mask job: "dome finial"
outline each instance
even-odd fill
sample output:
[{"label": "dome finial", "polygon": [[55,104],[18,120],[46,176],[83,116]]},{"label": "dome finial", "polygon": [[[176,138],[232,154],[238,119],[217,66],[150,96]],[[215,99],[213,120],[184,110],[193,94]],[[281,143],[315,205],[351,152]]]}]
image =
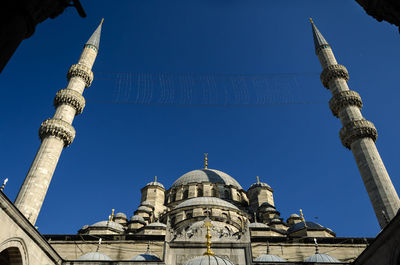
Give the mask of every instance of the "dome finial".
[{"label": "dome finial", "polygon": [[205,156],[204,161],[204,168],[207,169],[208,167],[208,157],[207,159],[208,153],[204,153]]},{"label": "dome finial", "polygon": [[6,180],[5,178],[1,187],[0,186],[0,191],[3,191],[5,187],[7,182],[8,182],[8,178],[6,178]]},{"label": "dome finial", "polygon": [[154,182],[157,182],[157,176],[155,176],[155,178]]},{"label": "dome finial", "polygon": [[212,235],[211,237],[210,229],[212,226],[212,224],[209,218],[207,218],[204,223],[204,225],[207,229],[207,233],[205,237],[206,237],[207,240],[206,245],[207,249],[205,253],[203,255],[213,256],[215,255],[211,250],[211,241]]},{"label": "dome finial", "polygon": [[259,176],[257,176],[257,184],[260,184]]},{"label": "dome finial", "polygon": [[314,238],[315,247],[315,249],[316,247],[315,254],[319,254],[319,252],[318,243],[316,238]]},{"label": "dome finial", "polygon": [[310,17],[309,19],[311,24],[314,24],[313,19]]},{"label": "dome finial", "polygon": [[112,212],[110,216],[109,217],[109,221],[113,221],[115,209],[112,209]]},{"label": "dome finial", "polygon": [[306,222],[304,218],[303,212],[301,208],[300,210],[300,213],[301,219],[304,224],[305,227],[307,227]]}]

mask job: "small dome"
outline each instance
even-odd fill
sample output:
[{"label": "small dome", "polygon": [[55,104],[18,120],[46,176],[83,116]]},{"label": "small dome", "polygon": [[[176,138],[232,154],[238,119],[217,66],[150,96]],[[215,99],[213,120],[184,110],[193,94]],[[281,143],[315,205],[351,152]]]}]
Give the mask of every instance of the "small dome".
[{"label": "small dome", "polygon": [[106,255],[99,252],[89,252],[91,253],[87,253],[81,256],[76,260],[81,261],[102,261],[100,260],[107,261],[111,261],[111,258]]},{"label": "small dome", "polygon": [[[328,230],[332,231],[330,229],[326,228],[319,224],[318,223],[306,221],[307,229],[310,230]],[[305,228],[304,222],[301,222],[291,225],[287,231],[288,234],[298,231],[304,228]]]},{"label": "small dome", "polygon": [[309,262],[326,263],[340,263],[340,261],[333,257],[327,254],[315,254],[305,259],[305,262]]},{"label": "small dome", "polygon": [[165,189],[164,185],[159,182],[152,181],[154,182],[150,182],[145,185],[145,187],[152,186],[157,186],[162,188]]},{"label": "small dome", "polygon": [[145,227],[148,228],[164,228],[168,227],[164,224],[159,222],[154,222],[149,224]]},{"label": "small dome", "polygon": [[146,222],[143,217],[138,215],[135,215],[130,218],[130,222],[134,222],[139,223],[146,224]]},{"label": "small dome", "polygon": [[261,208],[274,208],[274,206],[266,202],[264,202],[258,207]]},{"label": "small dome", "polygon": [[297,214],[291,214],[289,218],[293,218],[300,219],[302,218]]},{"label": "small dome", "polygon": [[141,205],[143,206],[139,206],[137,210],[139,211],[143,211],[147,213],[151,213],[152,212],[151,208],[150,208],[146,206],[145,206]]},{"label": "small dome", "polygon": [[256,222],[258,223],[251,223],[247,226],[250,228],[269,228],[269,227],[268,225],[263,223],[260,223]]},{"label": "small dome", "polygon": [[269,189],[273,189],[266,183],[260,182],[258,183],[253,183],[249,188],[249,190],[253,188],[260,187]]},{"label": "small dome", "polygon": [[218,206],[226,208],[234,209],[235,210],[239,210],[236,206],[226,201],[219,198],[213,197],[198,197],[196,198],[192,198],[185,201],[176,206],[175,209],[176,209],[193,206],[199,207],[199,208],[203,206]]},{"label": "small dome", "polygon": [[130,260],[134,261],[161,261],[158,257],[152,254],[145,253],[147,254],[141,254],[137,255]]},{"label": "small dome", "polygon": [[120,212],[116,214],[115,217],[116,218],[127,219],[127,218],[126,214],[125,214],[121,212]]},{"label": "small dome", "polygon": [[100,221],[88,227],[92,227],[105,228],[112,228],[120,231],[124,231],[124,229],[122,225],[113,221]]},{"label": "small dome", "polygon": [[185,265],[235,265],[230,261],[217,256],[213,256],[205,255],[204,256],[200,256],[192,259],[185,263]]},{"label": "small dome", "polygon": [[274,219],[272,219],[271,222],[273,224],[281,224],[282,222],[280,219],[276,218]]},{"label": "small dome", "polygon": [[278,212],[275,208],[271,207],[268,207],[260,209],[261,212],[273,212],[271,213],[275,212]]},{"label": "small dome", "polygon": [[139,205],[149,207],[153,209],[154,209],[154,208],[153,204],[148,201],[144,201]]},{"label": "small dome", "polygon": [[211,169],[202,169],[198,170],[194,170],[187,173],[182,176],[173,183],[171,187],[177,187],[182,185],[186,185],[192,183],[201,183],[206,182],[215,183],[219,183],[227,185],[231,185],[235,187],[240,190],[242,190],[243,189],[239,183],[233,178],[227,174],[223,172],[217,170]]},{"label": "small dome", "polygon": [[286,260],[274,255],[269,254],[265,254],[263,255],[262,255],[256,258],[255,261],[266,262],[285,262]]}]

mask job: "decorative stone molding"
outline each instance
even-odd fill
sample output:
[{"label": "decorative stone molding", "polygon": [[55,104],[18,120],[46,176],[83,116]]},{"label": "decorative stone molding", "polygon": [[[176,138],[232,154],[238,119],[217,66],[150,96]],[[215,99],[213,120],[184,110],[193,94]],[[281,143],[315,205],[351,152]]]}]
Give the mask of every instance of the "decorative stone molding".
[{"label": "decorative stone molding", "polygon": [[71,89],[62,89],[57,92],[55,97],[54,100],[54,106],[57,107],[62,104],[67,104],[75,108],[76,112],[76,115],[81,114],[85,106],[85,100],[83,96],[79,93]]},{"label": "decorative stone molding", "polygon": [[72,77],[76,77],[76,76],[81,78],[85,81],[86,87],[89,87],[90,86],[93,79],[93,73],[90,68],[84,65],[80,64],[73,64],[68,71],[67,76],[68,82]]},{"label": "decorative stone molding", "polygon": [[321,80],[323,85],[327,88],[329,89],[328,85],[329,81],[333,79],[334,78],[342,78],[346,80],[347,82],[349,79],[349,75],[347,70],[345,66],[338,64],[334,65],[331,65],[324,69],[321,74],[320,77]]},{"label": "decorative stone molding", "polygon": [[363,105],[360,95],[357,92],[350,90],[346,91],[343,91],[338,93],[333,96],[329,102],[329,105],[332,112],[335,117],[338,117],[340,110],[347,106],[356,106],[360,108],[361,109]]},{"label": "decorative stone molding", "polygon": [[365,120],[356,120],[358,121],[354,121],[347,124],[341,129],[339,133],[342,143],[346,148],[351,149],[351,144],[355,141],[361,138],[365,138],[368,137],[375,141],[376,141],[377,137],[378,136],[377,131],[373,123],[369,121]]},{"label": "decorative stone molding", "polygon": [[316,47],[316,55],[317,55],[324,49],[330,48],[332,47],[328,44],[322,44],[324,45],[320,45],[317,49]]},{"label": "decorative stone molding", "polygon": [[72,125],[71,125],[63,120],[51,118],[53,119],[48,119],[43,122],[42,122],[41,126],[39,130],[39,136],[42,141],[43,141],[43,139],[49,136],[53,136],[58,138],[64,141],[64,146],[66,147],[70,145],[73,141],[75,136],[75,130]]}]

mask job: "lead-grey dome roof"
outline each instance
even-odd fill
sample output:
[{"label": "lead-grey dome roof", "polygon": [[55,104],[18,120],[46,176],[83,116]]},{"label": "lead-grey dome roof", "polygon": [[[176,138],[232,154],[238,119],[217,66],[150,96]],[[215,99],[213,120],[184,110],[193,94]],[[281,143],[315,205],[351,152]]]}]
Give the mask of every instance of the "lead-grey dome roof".
[{"label": "lead-grey dome roof", "polygon": [[145,253],[147,254],[141,254],[137,255],[130,260],[134,261],[161,261],[158,257],[152,254]]},{"label": "lead-grey dome roof", "polygon": [[104,260],[111,261],[112,259],[106,255],[99,252],[89,252],[91,253],[87,253],[79,257],[77,260],[81,261],[85,260],[86,261],[97,261]]},{"label": "lead-grey dome roof", "polygon": [[254,183],[248,188],[251,189],[257,187],[261,187],[265,188],[272,189],[268,184],[263,182],[258,182],[260,183]]},{"label": "lead-grey dome roof", "polygon": [[147,224],[146,223],[143,217],[138,215],[135,215],[130,218],[130,222],[138,222],[143,224]]},{"label": "lead-grey dome roof", "polygon": [[227,174],[218,170],[212,169],[201,169],[199,170],[194,170],[189,172],[185,174],[175,181],[172,185],[172,187],[178,187],[176,186],[186,185],[190,183],[200,183],[204,182],[219,183],[227,185],[231,185],[239,189],[243,189],[239,183],[233,178]]},{"label": "lead-grey dome roof", "polygon": [[120,231],[124,231],[124,229],[122,225],[113,221],[101,221],[91,225],[90,227],[108,228],[112,228]]},{"label": "lead-grey dome roof", "polygon": [[157,186],[162,188],[165,189],[164,185],[159,182],[152,181],[154,182],[150,182],[145,185],[145,187],[150,186]]},{"label": "lead-grey dome roof", "polygon": [[192,198],[185,201],[176,206],[175,209],[176,209],[193,206],[200,206],[198,207],[205,206],[218,206],[226,208],[234,209],[235,210],[239,210],[236,206],[226,201],[219,198],[213,197],[195,197],[197,198]]},{"label": "lead-grey dome roof", "polygon": [[262,255],[256,258],[255,261],[270,262],[285,262],[286,260],[274,255],[269,254],[265,254],[263,255]]},{"label": "lead-grey dome roof", "polygon": [[327,254],[315,254],[305,259],[305,262],[310,262],[327,263],[339,263],[340,261],[333,257]]},{"label": "lead-grey dome roof", "polygon": [[185,265],[235,265],[230,261],[217,256],[212,256],[206,255],[204,256],[200,256],[192,259],[185,263]]},{"label": "lead-grey dome roof", "polygon": [[115,215],[115,218],[120,218],[127,219],[127,217],[125,213],[119,212]]},{"label": "lead-grey dome roof", "polygon": [[[314,222],[306,221],[306,223],[307,229],[312,230],[325,230],[328,229],[319,224]],[[304,222],[301,222],[291,225],[287,231],[289,234],[300,230],[305,228]]]}]

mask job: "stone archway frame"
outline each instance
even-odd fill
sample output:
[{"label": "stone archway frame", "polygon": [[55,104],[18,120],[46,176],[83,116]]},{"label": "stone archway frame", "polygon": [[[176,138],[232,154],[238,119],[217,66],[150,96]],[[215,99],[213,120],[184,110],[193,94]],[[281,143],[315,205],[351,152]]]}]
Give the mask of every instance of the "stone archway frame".
[{"label": "stone archway frame", "polygon": [[29,263],[28,251],[25,243],[23,239],[18,237],[14,237],[6,240],[0,244],[0,253],[5,250],[9,249],[10,248],[16,248],[19,250],[21,258],[22,265],[28,265]]}]

